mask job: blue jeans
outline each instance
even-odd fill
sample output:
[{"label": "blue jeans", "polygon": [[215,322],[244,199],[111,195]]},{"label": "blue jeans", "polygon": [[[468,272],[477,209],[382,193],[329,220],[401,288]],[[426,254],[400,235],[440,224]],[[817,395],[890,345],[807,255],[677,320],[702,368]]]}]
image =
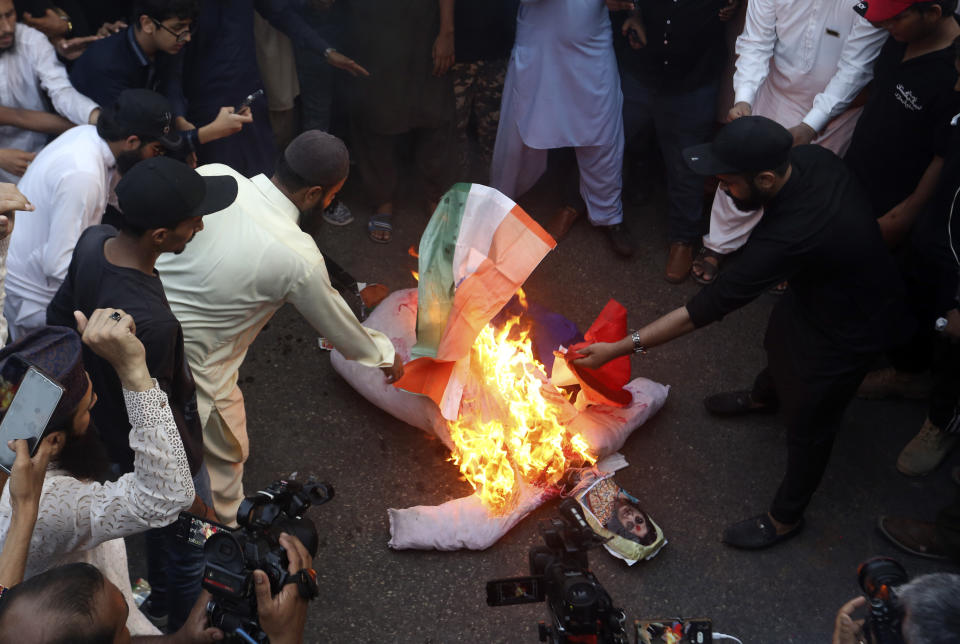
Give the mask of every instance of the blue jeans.
[{"label": "blue jeans", "polygon": [[[177,538],[177,522],[168,526],[149,530],[145,533],[148,571],[147,575],[151,588],[150,600],[155,612],[159,614],[168,613],[168,630],[173,633],[184,624],[200,593],[205,561],[203,550]],[[213,506],[209,475],[204,464],[193,480],[197,496],[209,506]]]},{"label": "blue jeans", "polygon": [[691,171],[681,155],[684,148],[711,140],[716,114],[716,105],[719,81],[683,93],[670,93],[646,86],[629,73],[621,73],[621,87],[624,99],[623,113],[625,136],[627,143],[641,132],[653,130],[658,140],[666,172],[668,200],[668,232],[670,242],[698,243],[703,231],[703,202],[705,178]]}]

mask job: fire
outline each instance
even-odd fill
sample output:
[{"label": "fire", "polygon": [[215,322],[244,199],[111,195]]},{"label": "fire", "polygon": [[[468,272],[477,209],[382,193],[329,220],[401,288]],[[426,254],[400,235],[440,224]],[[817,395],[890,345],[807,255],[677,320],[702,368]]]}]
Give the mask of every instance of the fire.
[{"label": "fire", "polygon": [[575,412],[561,392],[549,383],[543,366],[534,359],[528,331],[522,329],[519,317],[513,317],[499,331],[489,325],[481,332],[472,349],[470,386],[464,391],[459,420],[448,423],[455,448],[451,459],[475,489],[488,509],[497,514],[508,511],[518,492],[520,480],[540,487],[556,484],[568,468],[595,462],[588,446],[580,436],[569,436],[565,426]]}]

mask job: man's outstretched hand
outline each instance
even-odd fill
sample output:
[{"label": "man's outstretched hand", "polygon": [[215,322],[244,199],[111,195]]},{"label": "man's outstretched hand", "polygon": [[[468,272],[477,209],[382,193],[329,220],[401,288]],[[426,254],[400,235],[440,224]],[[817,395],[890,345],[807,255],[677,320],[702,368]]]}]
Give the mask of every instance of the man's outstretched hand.
[{"label": "man's outstretched hand", "polygon": [[614,343],[607,343],[602,342],[592,344],[577,350],[582,357],[571,361],[574,366],[591,369],[596,369],[601,367],[611,360],[619,356]]},{"label": "man's outstretched hand", "polygon": [[388,367],[382,367],[381,369],[385,375],[386,382],[389,384],[396,382],[402,378],[404,373],[404,367],[399,354],[396,354],[394,364]]}]

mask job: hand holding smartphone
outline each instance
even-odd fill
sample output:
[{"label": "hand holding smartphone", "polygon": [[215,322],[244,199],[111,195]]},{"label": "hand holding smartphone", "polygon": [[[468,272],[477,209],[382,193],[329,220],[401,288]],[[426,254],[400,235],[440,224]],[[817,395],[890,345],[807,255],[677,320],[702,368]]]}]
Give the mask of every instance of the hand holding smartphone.
[{"label": "hand holding smartphone", "polygon": [[236,106],[234,112],[239,114],[242,111],[250,108],[253,102],[264,95],[264,89],[258,89],[250,94]]},{"label": "hand holding smartphone", "polygon": [[9,440],[24,439],[28,442],[31,457],[35,454],[40,442],[46,434],[47,425],[55,410],[64,391],[62,386],[36,368],[14,355],[9,358],[0,374],[0,402],[5,402],[9,398],[9,404],[0,422],[0,469],[10,474],[16,454],[6,446]]}]

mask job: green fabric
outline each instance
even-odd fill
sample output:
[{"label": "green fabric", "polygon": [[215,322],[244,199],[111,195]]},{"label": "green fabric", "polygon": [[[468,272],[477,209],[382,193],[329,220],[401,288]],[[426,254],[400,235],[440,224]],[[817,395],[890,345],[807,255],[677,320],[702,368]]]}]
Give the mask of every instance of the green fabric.
[{"label": "green fabric", "polygon": [[453,305],[455,290],[453,261],[466,201],[468,200],[472,184],[459,182],[444,195],[421,238],[419,249],[419,267],[417,341],[411,352],[411,358],[435,357]]}]

